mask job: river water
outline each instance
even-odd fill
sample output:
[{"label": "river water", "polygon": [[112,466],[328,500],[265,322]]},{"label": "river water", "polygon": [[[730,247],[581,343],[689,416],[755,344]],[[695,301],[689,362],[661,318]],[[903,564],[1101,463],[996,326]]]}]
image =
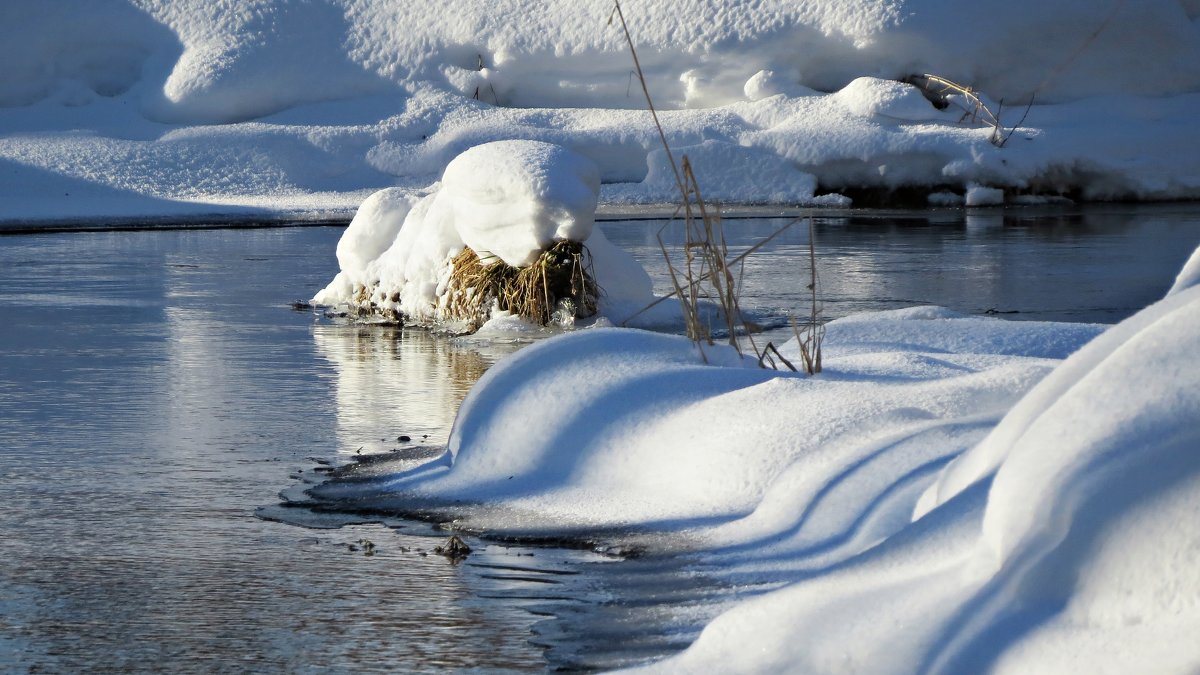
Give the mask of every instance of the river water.
[{"label": "river water", "polygon": [[[706,603],[704,580],[674,581],[671,561],[615,561],[592,552],[471,541],[477,552],[457,566],[431,551],[446,536],[413,521],[364,522],[332,515],[328,529],[305,529],[256,517],[299,472],[375,452],[445,441],[457,404],[482,372],[521,344],[483,344],[393,328],[344,324],[290,304],[311,295],[333,275],[339,227],[67,233],[0,236],[0,487],[0,670],[17,672],[138,671],[328,672],[481,670],[491,672],[610,667],[658,656],[687,645],[702,621],[672,621],[673,607]],[[1200,209],[1193,205],[1034,211],[822,214],[814,221],[825,317],[926,303],[1017,319],[1116,322],[1162,295],[1200,237]],[[767,318],[807,312],[808,227],[793,226],[747,260],[743,306]],[[662,222],[604,222],[606,235],[648,265],[660,290],[669,286],[656,236]],[[787,221],[727,220],[731,250],[742,250]]]}]

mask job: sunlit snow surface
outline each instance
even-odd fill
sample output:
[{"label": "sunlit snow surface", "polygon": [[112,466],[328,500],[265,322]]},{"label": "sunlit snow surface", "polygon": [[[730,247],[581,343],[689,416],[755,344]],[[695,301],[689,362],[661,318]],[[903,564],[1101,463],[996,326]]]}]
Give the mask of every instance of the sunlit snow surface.
[{"label": "sunlit snow surface", "polygon": [[527,348],[489,370],[463,403],[445,454],[427,464],[362,481],[333,481],[309,491],[319,501],[387,509],[435,508],[456,515],[459,525],[497,534],[672,533],[711,577],[741,584],[783,584],[779,589],[745,601],[711,621],[692,648],[658,666],[669,672],[709,672],[715,662],[724,670],[752,672],[1067,672],[1195,672],[1200,655],[1192,636],[1200,626],[1200,580],[1193,560],[1200,547],[1200,430],[1200,289],[1184,287],[1115,327],[970,318],[933,306],[854,316],[829,323],[824,373],[811,377],[760,370],[728,350],[709,351],[709,366],[683,338],[618,329],[586,329]]},{"label": "sunlit snow surface", "polygon": [[[259,0],[218,6],[192,0],[65,0],[51,3],[11,2],[0,5],[0,176],[1,220],[223,215],[233,217],[346,216],[372,191],[396,185],[415,193],[435,182],[453,157],[479,143],[507,139],[547,140],[583,154],[599,165],[603,203],[662,201],[674,195],[674,179],[632,69],[632,59],[609,3],[435,2]],[[971,187],[1086,197],[1193,198],[1200,196],[1200,140],[1192,123],[1200,92],[1200,9],[1194,0],[1008,2],[1005,7],[927,0],[733,3],[693,0],[632,4],[624,9],[665,133],[677,153],[689,155],[708,197],[729,202],[845,203],[836,193],[844,188],[912,186],[961,198]],[[1003,149],[990,144],[991,128],[963,121],[961,109],[937,110],[898,78],[930,72],[976,88],[1009,126],[1022,122]]]}]

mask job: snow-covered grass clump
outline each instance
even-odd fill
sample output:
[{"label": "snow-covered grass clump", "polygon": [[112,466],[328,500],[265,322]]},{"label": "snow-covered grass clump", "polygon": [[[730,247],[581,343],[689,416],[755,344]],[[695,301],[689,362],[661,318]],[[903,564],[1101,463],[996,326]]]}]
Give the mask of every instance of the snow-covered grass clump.
[{"label": "snow-covered grass clump", "polygon": [[[3,220],[224,214],[239,217],[346,214],[377,189],[399,186],[414,194],[430,185],[462,150],[490,141],[516,139],[551,141],[587,156],[599,167],[603,202],[656,202],[670,199],[675,186],[665,171],[658,132],[632,79],[628,47],[607,2],[530,7],[522,2],[342,0],[267,0],[219,5],[191,0],[60,0],[0,4],[0,197]],[[980,3],[855,0],[747,3],[653,1],[625,9],[669,144],[690,156],[709,198],[742,203],[845,204],[839,190],[913,188],[964,195],[971,184],[1002,191],[1004,197],[1063,193],[1088,199],[1200,197],[1200,151],[1192,121],[1200,93],[1200,12],[1194,0],[1007,2],[1002,12]],[[1035,104],[1003,149],[992,146],[992,128],[963,121],[956,109],[938,110],[901,79],[926,72],[972,86],[1011,129],[1032,97]]]},{"label": "snow-covered grass clump", "polygon": [[1116,326],[1002,321],[927,307],[846,317],[828,324],[824,373],[814,377],[760,370],[731,352],[711,352],[706,366],[683,338],[618,329],[582,331],[549,340],[511,356],[486,373],[462,404],[445,453],[429,464],[365,481],[326,483],[310,491],[318,500],[349,501],[357,508],[437,508],[456,515],[458,525],[496,533],[627,532],[680,533],[707,576],[777,589],[741,602],[712,621],[687,651],[651,669],[666,672],[810,672],[933,673],[1000,672],[1194,673],[1200,666],[1200,580],[1194,560],[1200,544],[1200,292],[1196,283],[1196,252],[1167,297]]},{"label": "snow-covered grass clump", "polygon": [[[547,317],[558,301],[571,301],[562,307],[572,318],[593,314],[600,299],[608,310],[651,300],[649,276],[631,257],[612,246],[593,228],[599,181],[598,168],[589,159],[555,144],[530,141],[500,141],[473,147],[452,161],[431,193],[419,198],[395,189],[379,191],[365,201],[337,245],[338,275],[313,301],[325,305],[349,305],[363,313],[424,324],[483,323],[493,310],[517,311],[498,288],[462,282],[467,264],[478,277],[495,268],[495,278],[519,276],[526,268],[544,272],[527,290],[528,294],[556,293],[560,296],[543,299]],[[567,273],[579,276],[565,280],[567,291],[552,284],[546,268],[559,263],[555,256],[572,256]],[[568,252],[555,246],[558,241],[577,245]],[[528,318],[545,322],[540,312]]]}]

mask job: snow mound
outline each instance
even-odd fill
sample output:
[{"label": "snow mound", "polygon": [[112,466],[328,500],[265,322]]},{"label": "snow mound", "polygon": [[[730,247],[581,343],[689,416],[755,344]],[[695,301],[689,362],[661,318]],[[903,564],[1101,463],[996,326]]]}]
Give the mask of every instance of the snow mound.
[{"label": "snow mound", "polygon": [[1200,249],[1197,249],[1192,255],[1181,270],[1168,293],[1169,296],[1200,284]]},{"label": "snow mound", "polygon": [[[873,489],[888,493],[895,473],[924,475],[979,437],[1024,390],[1044,376],[1055,358],[1094,337],[1098,327],[1015,324],[994,319],[959,317],[939,307],[838,320],[829,325],[830,345],[823,376],[813,379],[761,369],[726,348],[708,352],[709,360],[725,367],[704,366],[691,343],[680,337],[613,329],[594,329],[554,338],[524,350],[489,370],[462,404],[448,446],[454,462],[447,472],[425,474],[427,480],[355,487],[358,499],[484,502],[489,513],[470,516],[470,524],[495,531],[513,527],[522,531],[732,520],[726,528],[708,533],[712,541],[726,544],[793,528],[802,509],[777,506],[801,494],[818,502],[822,486],[836,485],[849,457],[873,458],[875,477],[852,488],[858,499]],[[893,523],[906,523],[919,491],[889,505]],[[804,530],[803,537],[832,536],[829,522]],[[870,396],[863,396],[864,380],[878,385]],[[537,424],[517,423],[536,409]],[[845,522],[824,502],[832,522]],[[802,491],[794,482],[799,476],[809,483]],[[799,434],[794,420],[806,420]]]},{"label": "snow mound", "polygon": [[447,167],[442,180],[442,199],[452,205],[455,227],[465,243],[484,259],[495,256],[514,268],[531,264],[539,253],[555,241],[566,240],[584,242],[591,234],[600,182],[598,168],[589,159],[562,147],[547,143],[523,141],[489,143],[474,147],[456,157]]},{"label": "snow mound", "polygon": [[[369,193],[392,186],[420,193],[464,150],[492,141],[522,139],[555,143],[589,157],[600,169],[603,201],[628,203],[660,202],[675,197],[657,128],[645,109],[623,33],[605,3],[528,8],[515,0],[394,3],[383,0],[258,1],[216,5],[198,0],[60,0],[0,3],[0,162],[3,221],[216,215],[324,218],[349,215]],[[1085,199],[1194,199],[1200,196],[1200,153],[1192,119],[1200,101],[1200,33],[1194,0],[1009,2],[1002,13],[984,5],[924,0],[725,3],[714,0],[641,3],[626,16],[668,143],[693,158],[702,184],[714,199],[747,203],[846,205],[835,193],[850,188],[927,187],[944,204],[986,195],[1039,200],[1064,194]],[[1002,149],[990,144],[991,129],[936,110],[901,80],[924,72],[946,77],[1005,104],[1001,120],[1013,126],[1031,97],[1035,104]]]},{"label": "snow mound", "polygon": [[480,380],[459,409],[446,453],[422,468],[359,482],[325,484],[311,490],[315,498],[383,508],[432,507],[453,510],[462,525],[497,532],[621,531],[684,532],[704,573],[734,584],[762,584],[776,589],[740,602],[711,622],[689,650],[646,669],[658,672],[710,672],[714,663],[734,672],[895,673],[1029,672],[1190,673],[1200,668],[1200,573],[1194,563],[1200,535],[1200,290],[1187,282],[1165,298],[1112,328],[966,317],[936,306],[852,316],[827,325],[825,371],[814,377],[761,370],[731,351],[711,350],[704,366],[687,339],[627,330],[592,330],[551,338],[496,365]]},{"label": "snow mound", "polygon": [[1196,516],[1200,501],[1200,432],[1194,422],[1200,414],[1200,294],[1194,289],[1178,293],[1124,322],[1071,357],[1020,401],[989,436],[943,471],[935,507],[926,495],[922,518],[868,552],[822,574],[743,604],[712,622],[689,651],[661,666],[673,672],[698,672],[711,662],[736,663],[740,672],[841,672],[852,670],[881,673],[1032,672],[1193,672],[1200,664],[1200,652],[1190,637],[1200,625],[1200,577],[1191,561],[1200,542]]},{"label": "snow mound", "polygon": [[322,305],[351,305],[368,312],[396,316],[420,323],[440,323],[454,319],[449,309],[451,260],[467,245],[485,262],[496,258],[513,267],[528,266],[554,241],[587,242],[597,281],[604,293],[602,308],[626,310],[632,305],[652,300],[649,275],[629,256],[610,244],[593,226],[599,179],[597,168],[589,159],[559,146],[537,141],[500,141],[469,148],[449,164],[440,184],[420,199],[398,189],[381,190],[365,200],[337,245],[338,273],[330,284],[312,299]]},{"label": "snow mound", "polygon": [[945,119],[948,115],[936,109],[915,86],[891,80],[887,80],[871,77],[862,77],[854,80],[835,95],[837,100],[853,114],[863,117],[880,116],[909,121],[919,121]]},{"label": "snow mound", "polygon": [[[9,5],[3,12],[4,45],[26,65],[56,63],[64,68],[21,67],[16,87],[0,100],[1,105],[23,105],[45,95],[55,80],[82,74],[120,80],[120,88],[146,77],[146,97],[163,116],[196,122],[230,122],[308,103],[359,96],[428,83],[462,94],[524,107],[641,107],[627,92],[629,61],[621,33],[608,25],[611,6],[556,6],[529,13],[521,4],[458,0],[449,3],[330,0],[303,3],[263,0],[218,10],[196,0],[62,0],[58,2]],[[1035,92],[1058,101],[1120,91],[1143,95],[1177,94],[1200,86],[1200,46],[1195,34],[1195,7],[1179,0],[1102,4],[1079,0],[1051,4],[1022,0],[1001,13],[960,3],[899,0],[881,5],[873,0],[823,1],[798,5],[776,2],[731,8],[712,0],[691,0],[685,3],[642,3],[626,14],[652,88],[666,107],[713,106],[741,99],[746,81],[763,70],[785,73],[794,83],[831,92],[864,75],[891,79],[932,71],[1011,101]],[[88,63],[74,63],[62,48],[79,36]],[[140,69],[147,58],[160,64],[146,73]]]}]

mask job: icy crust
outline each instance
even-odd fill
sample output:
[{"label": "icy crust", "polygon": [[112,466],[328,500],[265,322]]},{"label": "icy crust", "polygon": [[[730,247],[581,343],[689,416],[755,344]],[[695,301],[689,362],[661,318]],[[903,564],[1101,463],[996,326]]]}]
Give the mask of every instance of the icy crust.
[{"label": "icy crust", "polygon": [[560,146],[536,141],[499,141],[470,148],[450,162],[441,181],[422,197],[397,188],[380,190],[364,201],[336,247],[339,271],[329,285],[314,296],[313,302],[324,305],[351,305],[369,313],[402,318],[415,323],[440,324],[459,320],[449,308],[454,299],[450,286],[451,260],[467,245],[485,262],[501,261],[513,267],[525,267],[555,241],[570,240],[587,245],[595,280],[603,291],[600,310],[615,315],[632,313],[652,300],[650,277],[631,257],[611,244],[593,227],[599,181],[597,168],[589,159]]},{"label": "icy crust", "polygon": [[[346,216],[375,190],[399,185],[416,194],[433,182],[459,152],[493,140],[542,140],[571,148],[598,164],[605,202],[661,202],[674,197],[675,183],[637,86],[621,28],[608,23],[611,5],[562,3],[531,10],[515,0],[395,3],[382,0],[258,1],[213,6],[200,0],[61,0],[0,4],[0,171],[4,221],[221,214],[240,218]],[[669,143],[692,160],[707,198],[727,202],[844,206],[841,188],[927,187],[941,204],[994,205],[1029,193],[1091,200],[1200,198],[1200,149],[1192,120],[1200,101],[1200,14],[1193,0],[1009,2],[1003,12],[967,3],[924,0],[729,3],[691,0],[684,3],[649,2],[625,9]],[[992,129],[964,122],[955,107],[939,112],[901,78],[926,71],[975,87],[1010,126],[1022,118],[1022,104],[1036,93],[1035,104],[1003,149],[991,145]]]}]

